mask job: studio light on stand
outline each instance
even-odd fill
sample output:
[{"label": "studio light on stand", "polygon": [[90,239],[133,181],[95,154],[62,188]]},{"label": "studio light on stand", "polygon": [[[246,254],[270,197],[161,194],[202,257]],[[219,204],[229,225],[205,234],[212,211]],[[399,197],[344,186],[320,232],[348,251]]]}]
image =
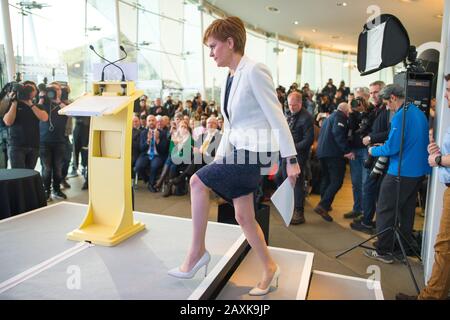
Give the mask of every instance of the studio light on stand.
[{"label": "studio light on stand", "polygon": [[364,246],[367,242],[387,232],[393,232],[393,241],[391,253],[394,257],[395,244],[398,243],[401,250],[402,260],[406,264],[415,287],[419,294],[419,288],[406,254],[404,243],[406,243],[417,258],[421,261],[420,255],[416,251],[412,244],[408,242],[399,227],[399,222],[401,174],[401,166],[403,153],[406,115],[409,103],[413,103],[429,117],[433,73],[425,73],[418,60],[416,48],[411,46],[408,34],[398,18],[389,14],[383,14],[364,25],[358,41],[358,54],[357,58],[358,68],[361,76],[367,75],[403,62],[406,70],[394,76],[394,83],[405,87],[405,102],[403,108],[398,170],[396,178],[396,200],[394,221],[393,225],[379,232],[368,239],[344,251],[336,256],[336,259],[343,255],[358,247],[374,250],[374,248]]}]

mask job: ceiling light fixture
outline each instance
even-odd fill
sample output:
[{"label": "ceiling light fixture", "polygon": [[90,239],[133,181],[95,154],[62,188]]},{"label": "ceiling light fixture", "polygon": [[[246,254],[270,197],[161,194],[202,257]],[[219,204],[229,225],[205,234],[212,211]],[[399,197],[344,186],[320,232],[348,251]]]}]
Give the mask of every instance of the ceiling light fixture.
[{"label": "ceiling light fixture", "polygon": [[443,18],[443,14],[439,14],[435,15],[435,18],[442,19]]},{"label": "ceiling light fixture", "polygon": [[312,32],[316,33],[317,31],[317,29],[312,29]]},{"label": "ceiling light fixture", "polygon": [[300,23],[297,21],[292,22],[296,25],[298,25]]},{"label": "ceiling light fixture", "polygon": [[345,2],[339,2],[338,1],[337,6],[346,7],[348,4]]}]

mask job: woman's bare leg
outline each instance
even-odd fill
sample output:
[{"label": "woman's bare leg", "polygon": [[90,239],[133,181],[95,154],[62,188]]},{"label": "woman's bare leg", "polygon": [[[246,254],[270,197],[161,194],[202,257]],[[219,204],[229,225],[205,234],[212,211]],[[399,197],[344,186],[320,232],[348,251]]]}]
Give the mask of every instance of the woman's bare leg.
[{"label": "woman's bare leg", "polygon": [[193,233],[191,245],[187,255],[183,263],[180,267],[180,271],[185,272],[190,271],[205,252],[205,237],[208,219],[209,209],[209,190],[198,177],[195,173],[190,179],[191,195],[191,210],[193,226]]},{"label": "woman's bare leg", "polygon": [[245,235],[248,242],[259,258],[262,262],[263,266],[263,272],[262,279],[258,285],[259,288],[264,289],[269,285],[276,270],[276,264],[270,255],[268,248],[266,244],[262,230],[255,219],[253,193],[245,196],[240,197],[233,200],[235,211],[235,216]]}]

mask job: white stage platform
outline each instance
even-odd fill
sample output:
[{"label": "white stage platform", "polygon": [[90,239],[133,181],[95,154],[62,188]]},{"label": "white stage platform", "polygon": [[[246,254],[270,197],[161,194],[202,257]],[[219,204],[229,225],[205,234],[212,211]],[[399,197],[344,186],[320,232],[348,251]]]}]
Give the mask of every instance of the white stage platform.
[{"label": "white stage platform", "polygon": [[279,287],[266,296],[254,297],[248,295],[249,290],[258,282],[261,271],[260,263],[252,250],[248,251],[248,244],[239,226],[208,221],[207,243],[211,258],[206,278],[202,269],[191,280],[180,280],[167,275],[167,271],[182,262],[190,244],[192,231],[192,220],[147,213],[134,212],[134,218],[147,226],[145,230],[114,247],[103,247],[81,242],[74,242],[66,239],[66,234],[79,226],[86,214],[87,206],[68,202],[63,202],[0,221],[0,300],[40,299],[85,300],[125,300],[129,299],[142,300],[196,300],[200,299],[239,300],[369,299],[383,299],[379,282],[374,284],[368,280],[320,272],[312,270],[314,253],[268,247],[281,269]]},{"label": "white stage platform", "polygon": [[[209,222],[207,234],[208,249],[212,258],[208,270],[208,276],[204,278],[204,272],[199,272],[192,280],[180,280],[167,275],[167,271],[181,263],[187,251],[191,239],[192,225],[191,220],[187,219],[134,212],[135,219],[146,224],[146,229],[115,247],[94,246],[66,240],[66,234],[79,226],[86,212],[87,206],[78,204],[63,202],[8,219],[0,221],[0,281],[0,299],[187,299],[206,299],[214,288],[214,285],[238,255],[243,252],[247,244],[239,226]],[[80,289],[73,288],[74,276],[78,271],[80,275]],[[26,279],[31,272],[32,278]]]},{"label": "white stage platform", "polygon": [[346,276],[338,274],[325,272],[314,270],[312,275],[310,288],[308,296],[308,300],[384,300],[383,294],[381,288],[380,282],[368,279]]}]

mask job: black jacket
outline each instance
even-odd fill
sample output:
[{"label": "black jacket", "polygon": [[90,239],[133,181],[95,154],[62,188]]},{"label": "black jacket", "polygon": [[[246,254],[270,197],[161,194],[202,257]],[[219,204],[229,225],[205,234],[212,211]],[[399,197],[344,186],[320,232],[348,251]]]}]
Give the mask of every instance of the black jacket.
[{"label": "black jacket", "polygon": [[370,134],[369,135],[371,140],[371,144],[378,143],[383,143],[388,139],[390,128],[390,111],[384,107],[381,107],[376,117],[372,126],[372,130]]},{"label": "black jacket", "polygon": [[[167,158],[169,149],[169,141],[167,138],[166,134],[164,134],[160,129],[156,129],[159,131],[160,135],[160,140],[159,144],[156,144],[156,149],[160,157],[164,159]],[[148,133],[148,129],[144,129],[146,130],[142,130],[140,137],[140,149],[141,155],[143,154],[147,154],[149,150],[149,145],[147,142]]]},{"label": "black jacket", "polygon": [[287,119],[292,136],[294,141],[297,154],[297,159],[300,164],[305,164],[308,158],[311,147],[314,140],[314,129],[313,125],[314,121],[310,113],[303,107],[298,113],[294,114],[288,114]]},{"label": "black jacket", "polygon": [[141,131],[140,129],[132,128],[132,159],[133,163],[139,157],[140,151],[140,141]]},{"label": "black jacket", "polygon": [[338,110],[333,113],[326,119],[324,121],[321,129],[319,135],[317,151],[317,158],[343,157],[343,156],[351,151],[350,146],[348,142],[348,118],[342,111]]}]

